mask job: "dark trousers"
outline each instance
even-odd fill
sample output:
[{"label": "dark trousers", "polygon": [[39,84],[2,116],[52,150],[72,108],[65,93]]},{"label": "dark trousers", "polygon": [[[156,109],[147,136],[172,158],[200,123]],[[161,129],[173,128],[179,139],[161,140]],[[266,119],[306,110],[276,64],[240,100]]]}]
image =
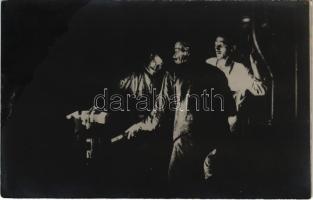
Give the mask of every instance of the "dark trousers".
[{"label": "dark trousers", "polygon": [[205,146],[201,145],[194,140],[191,135],[187,134],[187,135],[182,136],[174,142],[171,156],[168,171],[169,187],[172,194],[177,197],[197,197],[200,195],[211,191],[209,190],[214,188],[207,188],[208,184],[206,183],[212,180],[216,180],[217,172],[217,163],[216,156],[218,152],[214,145],[207,145]]}]

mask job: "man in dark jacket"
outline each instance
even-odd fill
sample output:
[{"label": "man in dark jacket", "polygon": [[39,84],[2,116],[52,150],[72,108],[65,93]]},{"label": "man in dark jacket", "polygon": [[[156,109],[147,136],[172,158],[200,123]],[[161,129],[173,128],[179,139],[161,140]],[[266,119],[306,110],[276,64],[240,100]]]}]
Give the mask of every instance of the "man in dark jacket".
[{"label": "man in dark jacket", "polygon": [[165,73],[162,83],[161,90],[153,110],[147,118],[135,124],[126,130],[129,139],[141,134],[153,131],[162,125],[162,119],[166,111],[173,111],[175,116],[173,123],[173,146],[168,171],[168,175],[170,187],[174,189],[175,195],[187,193],[197,193],[206,179],[216,176],[212,160],[223,151],[223,144],[228,133],[229,129],[227,118],[235,112],[235,104],[233,100],[227,84],[227,79],[221,71],[213,67],[208,71],[207,67],[192,61],[190,58],[191,48],[189,44],[184,42],[177,42],[175,45],[173,58],[175,63],[171,70]]}]

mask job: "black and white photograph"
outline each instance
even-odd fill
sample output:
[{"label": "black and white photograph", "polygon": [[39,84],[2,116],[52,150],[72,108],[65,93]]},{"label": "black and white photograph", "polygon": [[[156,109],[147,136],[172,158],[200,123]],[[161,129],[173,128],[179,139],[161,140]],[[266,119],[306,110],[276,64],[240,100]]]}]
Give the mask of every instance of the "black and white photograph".
[{"label": "black and white photograph", "polygon": [[308,0],[288,1],[184,1],[57,0],[2,0],[1,5],[1,197],[6,198],[138,198],[255,199],[311,199],[310,108],[310,11],[312,2]]}]

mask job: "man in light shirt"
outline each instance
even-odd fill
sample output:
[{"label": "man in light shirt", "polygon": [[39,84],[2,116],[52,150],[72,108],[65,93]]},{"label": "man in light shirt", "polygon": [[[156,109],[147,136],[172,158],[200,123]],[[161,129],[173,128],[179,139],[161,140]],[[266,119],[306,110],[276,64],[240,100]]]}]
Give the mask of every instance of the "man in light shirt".
[{"label": "man in light shirt", "polygon": [[[252,71],[250,72],[248,68],[241,63],[235,61],[231,58],[232,48],[229,40],[224,36],[217,36],[215,42],[215,49],[216,57],[213,57],[206,60],[206,63],[219,69],[224,73],[228,81],[228,85],[233,93],[233,97],[236,103],[236,108],[238,113],[239,113],[246,99],[248,90],[253,96],[261,96],[265,95],[266,90],[265,86],[261,80],[256,64],[250,55],[250,59]],[[232,116],[228,118],[231,129],[234,129],[238,116]]]}]

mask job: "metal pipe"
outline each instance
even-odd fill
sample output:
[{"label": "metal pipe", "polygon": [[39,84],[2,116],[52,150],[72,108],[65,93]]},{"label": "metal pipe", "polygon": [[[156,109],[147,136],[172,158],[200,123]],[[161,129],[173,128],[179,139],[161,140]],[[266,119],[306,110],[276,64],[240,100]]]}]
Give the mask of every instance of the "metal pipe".
[{"label": "metal pipe", "polygon": [[274,86],[275,88],[274,76],[271,68],[266,61],[264,56],[261,51],[256,37],[255,24],[254,19],[252,22],[252,36],[253,42],[258,53],[261,57],[265,64],[270,76],[271,82],[271,101],[270,116],[269,125],[271,124],[274,118]]}]

